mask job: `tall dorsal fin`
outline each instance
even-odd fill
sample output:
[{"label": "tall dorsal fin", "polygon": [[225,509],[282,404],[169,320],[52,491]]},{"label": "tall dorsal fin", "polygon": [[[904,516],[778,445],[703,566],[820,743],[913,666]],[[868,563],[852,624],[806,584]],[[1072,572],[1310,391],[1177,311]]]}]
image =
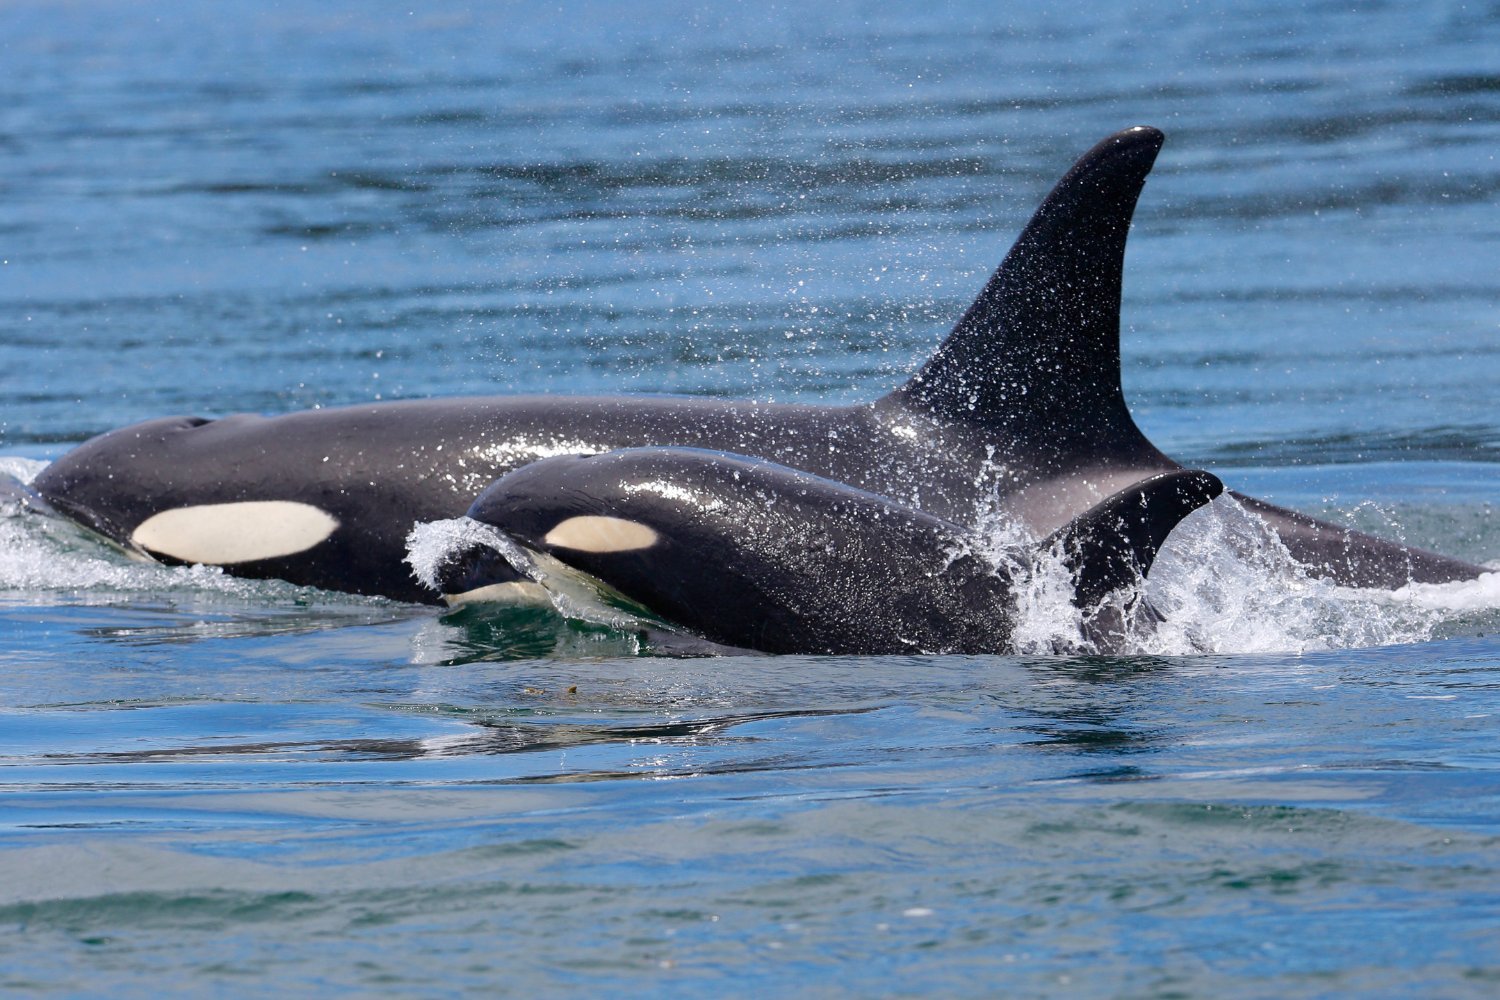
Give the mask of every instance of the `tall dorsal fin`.
[{"label": "tall dorsal fin", "polygon": [[1043,543],[1046,548],[1062,542],[1063,559],[1075,576],[1075,605],[1086,608],[1096,604],[1113,591],[1132,584],[1146,576],[1163,542],[1182,519],[1224,492],[1220,479],[1205,471],[1185,470],[1155,475],[1113,495],[1070,522]]},{"label": "tall dorsal fin", "polygon": [[1141,438],[1126,410],[1120,386],[1119,321],[1122,267],[1128,231],[1137,199],[1164,139],[1162,132],[1142,125],[1114,134],[1085,153],[1046,197],[994,275],[931,359],[908,383],[887,397],[892,402],[1022,435],[1035,431],[1076,441],[1114,437],[1126,430]]}]

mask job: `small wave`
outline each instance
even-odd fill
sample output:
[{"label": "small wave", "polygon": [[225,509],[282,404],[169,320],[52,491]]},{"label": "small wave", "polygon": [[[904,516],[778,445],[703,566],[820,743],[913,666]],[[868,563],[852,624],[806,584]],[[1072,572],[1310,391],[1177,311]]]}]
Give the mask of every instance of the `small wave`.
[{"label": "small wave", "polygon": [[484,546],[495,549],[510,561],[517,555],[516,546],[493,528],[467,517],[416,523],[406,539],[408,562],[416,579],[436,593],[443,591],[439,579],[442,569],[452,556],[469,548]]}]

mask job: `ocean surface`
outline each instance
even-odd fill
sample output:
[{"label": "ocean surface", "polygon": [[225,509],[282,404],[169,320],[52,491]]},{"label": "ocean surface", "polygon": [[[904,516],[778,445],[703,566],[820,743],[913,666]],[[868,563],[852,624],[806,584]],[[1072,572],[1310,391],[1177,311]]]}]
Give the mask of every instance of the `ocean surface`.
[{"label": "ocean surface", "polygon": [[[1169,139],[1141,200],[1125,267],[1124,388],[1142,429],[1166,452],[1252,494],[1494,567],[1500,557],[1500,6],[1491,3],[875,4],[177,2],[7,0],[0,10],[0,472],[23,481],[88,436],[162,414],[264,412],[456,393],[671,393],[848,403],[880,396],[917,369],[971,299],[1049,186],[1096,139],[1134,123],[1162,127]],[[947,657],[671,659],[642,655],[630,636],[538,611],[457,613],[126,561],[79,531],[0,505],[0,993],[21,996],[303,995],[1298,996],[1494,997],[1500,987],[1500,578],[1387,593],[1336,590],[1277,564],[1233,505],[1218,501],[1185,523],[1152,576],[1171,626],[1126,657]]]}]

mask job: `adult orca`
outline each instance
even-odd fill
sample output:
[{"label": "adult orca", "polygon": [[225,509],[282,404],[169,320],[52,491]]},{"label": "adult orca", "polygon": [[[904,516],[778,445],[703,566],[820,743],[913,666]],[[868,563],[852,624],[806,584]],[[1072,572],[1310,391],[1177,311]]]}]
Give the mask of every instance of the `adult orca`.
[{"label": "adult orca", "polygon": [[[1134,206],[1165,137],[1153,127],[1134,127],[1107,138],[1083,155],[1047,196],[991,279],[926,365],[902,387],[871,403],[839,407],[676,398],[510,397],[410,401],[301,412],[279,416],[175,417],[143,423],[99,436],[64,455],[39,475],[33,486],[55,509],[138,554],[167,561],[218,564],[233,573],[412,601],[433,600],[404,565],[405,537],[413,523],[458,517],[486,484],[523,465],[559,454],[589,454],[642,446],[698,447],[760,457],[874,493],[965,528],[996,505],[1043,538],[1112,494],[1152,476],[1182,469],[1144,438],[1129,414],[1120,385],[1119,312],[1124,249]],[[1477,577],[1482,567],[1382,540],[1240,496],[1275,529],[1293,555],[1318,573],[1350,585],[1387,587]]]},{"label": "adult orca", "polygon": [[[509,585],[517,570],[544,583],[555,572],[535,561],[535,553],[596,580],[661,617],[715,643],[769,653],[835,654],[1002,653],[1013,651],[1012,630],[1018,609],[1012,573],[1003,561],[987,557],[983,541],[958,525],[872,493],[761,459],[694,449],[644,448],[541,460],[509,473],[481,493],[466,515],[520,546],[490,547],[480,536],[439,566],[432,582],[443,590]],[[1070,521],[1038,547],[1057,552],[1073,577],[1073,601],[1081,608],[1091,648],[1108,652],[1122,636],[1108,596],[1143,579],[1168,533],[1188,514],[1222,492],[1220,481],[1204,471],[1175,471],[1140,480]],[[443,568],[464,567],[462,584],[445,584]],[[487,562],[494,572],[488,578],[475,570]]]}]

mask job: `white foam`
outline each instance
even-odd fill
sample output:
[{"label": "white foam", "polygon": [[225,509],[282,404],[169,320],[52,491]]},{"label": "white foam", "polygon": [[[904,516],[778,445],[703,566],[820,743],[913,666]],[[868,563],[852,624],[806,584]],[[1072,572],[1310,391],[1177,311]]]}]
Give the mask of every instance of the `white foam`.
[{"label": "white foam", "polygon": [[1500,609],[1500,570],[1484,573],[1475,580],[1441,584],[1410,584],[1388,594],[1378,595],[1392,603],[1405,604],[1426,610],[1444,612],[1464,612]]},{"label": "white foam", "polygon": [[1038,550],[1038,540],[1024,526],[997,510],[987,510],[980,516],[977,528],[979,553],[1010,581],[1016,603],[1016,617],[1012,626],[1011,641],[1018,653],[1047,654],[1059,649],[1077,649],[1085,646],[1082,616],[1072,603],[1073,587],[1071,573],[1056,554]]},{"label": "white foam", "polygon": [[1146,592],[1168,621],[1138,641],[1142,652],[1294,652],[1408,643],[1428,640],[1444,617],[1384,591],[1346,588],[1312,575],[1293,559],[1266,523],[1226,495],[1187,518],[1169,538],[1154,566]]},{"label": "white foam", "polygon": [[24,485],[30,485],[40,473],[49,463],[45,461],[16,456],[0,456],[0,476],[10,476]]}]

